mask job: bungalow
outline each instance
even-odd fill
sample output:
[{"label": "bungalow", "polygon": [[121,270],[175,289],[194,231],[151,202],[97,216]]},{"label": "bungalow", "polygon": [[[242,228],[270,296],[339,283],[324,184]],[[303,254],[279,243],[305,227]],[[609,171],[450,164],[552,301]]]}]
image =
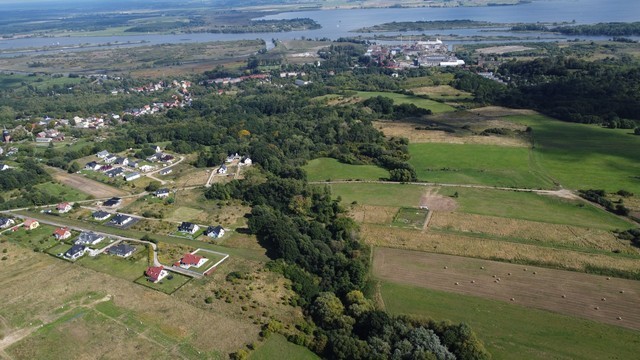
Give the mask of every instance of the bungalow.
[{"label": "bungalow", "polygon": [[63,240],[68,239],[72,235],[70,230],[66,227],[62,228],[59,228],[55,230],[53,235],[56,239],[57,240]]},{"label": "bungalow", "polygon": [[112,214],[102,211],[97,211],[91,214],[94,220],[101,221],[108,219],[111,215]]},{"label": "bungalow", "polygon": [[208,259],[200,256],[189,253],[186,253],[180,260],[177,266],[187,269],[191,267],[195,267],[198,268],[208,261]]},{"label": "bungalow", "polygon": [[112,163],[116,161],[118,157],[114,155],[109,155],[104,158],[104,162],[108,164]]},{"label": "bungalow", "polygon": [[100,169],[101,167],[101,165],[94,161],[91,161],[85,165],[85,169],[87,170],[91,170],[96,171]]},{"label": "bungalow", "polygon": [[15,223],[16,222],[12,219],[8,218],[0,218],[0,229],[3,229],[14,225]]},{"label": "bungalow", "polygon": [[38,227],[39,227],[39,223],[37,220],[33,219],[27,219],[26,221],[25,219],[23,226],[28,230],[32,230]]},{"label": "bungalow", "polygon": [[164,266],[159,266],[157,267],[148,267],[146,271],[145,272],[145,276],[146,274],[148,280],[154,283],[157,283],[168,275],[168,271],[164,270]]},{"label": "bungalow", "polygon": [[121,214],[117,214],[110,222],[113,224],[120,226],[126,225],[127,224],[133,220],[133,217],[126,215]]},{"label": "bungalow", "polygon": [[226,174],[228,169],[227,169],[226,165],[222,164],[224,165],[221,165],[219,169],[217,171],[218,174]]},{"label": "bungalow", "polygon": [[247,166],[253,165],[252,164],[252,160],[248,157],[247,157],[242,160],[241,159],[241,164]]},{"label": "bungalow", "polygon": [[155,193],[154,195],[159,198],[161,198],[168,197],[170,194],[170,190],[166,188],[162,188],[164,189],[158,189]]},{"label": "bungalow", "polygon": [[124,175],[125,182],[126,181],[132,181],[137,179],[141,177],[141,174],[137,172],[132,172],[134,173],[129,173]]},{"label": "bungalow", "polygon": [[127,166],[129,163],[129,159],[125,157],[119,157],[115,160],[115,164],[120,165]]},{"label": "bungalow", "polygon": [[117,197],[114,197],[108,200],[103,203],[103,206],[110,207],[112,207],[117,206],[121,204],[122,199]]},{"label": "bungalow", "polygon": [[106,238],[104,237],[106,236],[92,232],[83,231],[79,236],[74,243],[74,244],[79,245],[95,245],[99,243]]},{"label": "bungalow", "polygon": [[87,249],[87,247],[83,245],[74,245],[66,252],[65,252],[63,256],[68,259],[72,260],[76,260],[77,259],[83,255]]},{"label": "bungalow", "polygon": [[214,227],[210,225],[204,233],[204,235],[213,238],[219,238],[223,236],[225,232],[224,228],[219,225]]},{"label": "bungalow", "polygon": [[161,175],[167,175],[171,173],[172,172],[172,168],[167,168],[162,170],[158,173]]},{"label": "bungalow", "polygon": [[154,168],[153,166],[149,165],[143,165],[139,167],[139,170],[143,172],[147,172],[153,170]]},{"label": "bungalow", "polygon": [[125,257],[125,258],[131,255],[136,249],[135,247],[127,244],[120,243],[118,245],[108,248],[107,252],[112,255],[120,256],[121,257]]},{"label": "bungalow", "polygon": [[162,150],[159,146],[151,144],[152,145],[149,145],[151,149],[152,149],[157,153],[161,152]]},{"label": "bungalow", "polygon": [[116,177],[122,175],[125,171],[121,168],[114,168],[116,169],[112,169],[104,173],[106,175],[111,178]]},{"label": "bungalow", "polygon": [[132,159],[128,159],[128,166],[131,168],[138,168],[139,164],[140,163]]},{"label": "bungalow", "polygon": [[72,206],[70,203],[66,202],[62,203],[61,203],[56,206],[56,211],[57,209],[59,213],[65,213],[69,212],[72,208]]},{"label": "bungalow", "polygon": [[110,155],[110,153],[108,151],[104,150],[97,153],[96,156],[101,159],[104,159]]},{"label": "bungalow", "polygon": [[199,226],[195,224],[188,222],[182,222],[178,228],[178,231],[181,232],[188,233],[193,235],[194,234],[199,230]]}]

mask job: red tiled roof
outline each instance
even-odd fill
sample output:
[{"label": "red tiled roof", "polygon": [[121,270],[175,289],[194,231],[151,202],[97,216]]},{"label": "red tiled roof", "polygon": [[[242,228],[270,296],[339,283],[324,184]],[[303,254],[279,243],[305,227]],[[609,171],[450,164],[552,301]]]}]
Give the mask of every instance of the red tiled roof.
[{"label": "red tiled roof", "polygon": [[148,277],[154,281],[157,281],[163,269],[164,269],[163,266],[158,266],[160,267],[148,267],[145,273]]},{"label": "red tiled roof", "polygon": [[56,235],[58,237],[64,237],[65,235],[69,230],[68,228],[59,228],[54,231],[54,235]]},{"label": "red tiled roof", "polygon": [[33,224],[38,222],[37,221],[37,220],[32,219],[28,219],[24,221],[24,226],[29,227]]},{"label": "red tiled roof", "polygon": [[61,203],[57,205],[57,209],[60,210],[64,210],[67,206],[71,205],[67,202],[63,202],[65,203]]},{"label": "red tiled roof", "polygon": [[201,256],[193,255],[195,254],[187,253],[189,254],[185,254],[180,261],[181,264],[188,265],[197,265],[202,258]]}]

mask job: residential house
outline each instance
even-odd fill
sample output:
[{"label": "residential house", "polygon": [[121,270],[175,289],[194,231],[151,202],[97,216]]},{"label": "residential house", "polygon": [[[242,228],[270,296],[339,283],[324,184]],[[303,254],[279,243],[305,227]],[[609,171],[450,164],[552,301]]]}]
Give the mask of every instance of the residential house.
[{"label": "residential house", "polygon": [[227,169],[226,165],[222,164],[224,165],[221,165],[217,171],[218,174],[226,174],[228,169]]},{"label": "residential house", "polygon": [[161,175],[167,175],[171,173],[172,172],[172,168],[167,168],[162,170],[158,173]]},{"label": "residential house", "polygon": [[131,168],[138,168],[139,164],[140,163],[132,159],[128,159],[128,166]]},{"label": "residential house", "polygon": [[136,248],[133,246],[127,244],[121,243],[120,244],[108,248],[107,252],[112,255],[114,255],[125,258],[129,256],[135,252]]},{"label": "residential house", "polygon": [[104,162],[108,164],[113,163],[117,160],[118,157],[114,155],[109,155],[104,158]]},{"label": "residential house", "polygon": [[105,236],[103,235],[88,231],[83,231],[75,241],[74,244],[79,245],[95,245],[99,243],[105,239]]},{"label": "residential house", "polygon": [[193,235],[194,234],[199,230],[199,226],[195,224],[188,222],[182,222],[178,228],[178,231],[181,232],[188,233]]},{"label": "residential house", "polygon": [[27,219],[26,221],[25,219],[23,226],[26,228],[24,229],[30,230],[37,229],[35,228],[39,227],[39,223],[37,220],[33,219]]},{"label": "residential house", "polygon": [[3,229],[14,225],[15,223],[16,222],[12,219],[8,218],[0,218],[0,229]]},{"label": "residential house", "polygon": [[91,214],[94,220],[101,221],[108,219],[111,215],[110,213],[102,211],[97,211]]},{"label": "residential house", "polygon": [[69,212],[72,208],[72,206],[70,203],[66,202],[62,203],[61,203],[56,206],[56,211],[57,209],[59,213],[65,213]]},{"label": "residential house", "polygon": [[146,274],[148,280],[154,283],[157,283],[168,275],[168,271],[164,270],[163,266],[154,267],[156,266],[152,267],[148,267],[146,271],[145,272],[145,276]]},{"label": "residential house", "polygon": [[156,167],[149,165],[143,165],[139,167],[139,170],[143,172],[147,172],[152,170]]},{"label": "residential house", "polygon": [[226,158],[226,162],[229,163],[234,161],[235,160],[240,159],[240,157],[238,153],[234,153],[236,154],[231,154]]},{"label": "residential house", "polygon": [[64,240],[70,238],[72,234],[68,227],[63,227],[65,228],[59,228],[54,231],[54,234],[53,234],[57,241],[58,240]]},{"label": "residential house", "polygon": [[152,148],[155,152],[156,153],[160,153],[162,150],[159,146],[151,144],[150,146],[149,144],[150,148]]},{"label": "residential house", "polygon": [[241,163],[243,165],[248,166],[252,165],[252,160],[248,157],[247,157],[243,159],[242,158]]},{"label": "residential house", "polygon": [[223,236],[225,232],[224,228],[219,225],[214,227],[210,225],[204,233],[204,235],[213,238],[219,238]]},{"label": "residential house", "polygon": [[175,263],[174,266],[178,266],[183,268],[188,269],[192,267],[198,268],[208,261],[208,259],[194,254],[188,253],[181,258],[179,262]]},{"label": "residential house", "polygon": [[123,226],[127,224],[133,220],[133,217],[129,216],[130,215],[117,214],[111,221],[111,223],[119,226]]},{"label": "residential house", "polygon": [[125,181],[132,181],[141,177],[141,174],[137,172],[134,172],[126,174],[124,176]]},{"label": "residential house", "polygon": [[164,189],[158,189],[155,193],[154,195],[159,198],[164,198],[169,196],[170,194],[170,190],[166,188],[162,188]]},{"label": "residential house", "polygon": [[104,150],[97,153],[96,156],[101,159],[104,159],[110,155],[110,153],[108,151]]},{"label": "residential house", "polygon": [[87,249],[87,247],[83,245],[73,245],[68,251],[64,253],[64,257],[71,260],[75,260],[79,258],[84,255],[84,254]]},{"label": "residential house", "polygon": [[110,207],[114,207],[120,205],[122,201],[122,199],[117,197],[114,197],[108,200],[103,203],[103,206]]},{"label": "residential house", "polygon": [[116,168],[105,172],[105,176],[106,175],[111,178],[115,177],[120,176],[126,172],[121,168]]},{"label": "residential house", "polygon": [[87,170],[91,170],[96,171],[100,169],[101,167],[101,165],[94,161],[91,161],[85,165],[85,169]]},{"label": "residential house", "polygon": [[115,164],[117,165],[121,165],[126,166],[129,164],[129,159],[125,157],[119,157],[115,160]]}]

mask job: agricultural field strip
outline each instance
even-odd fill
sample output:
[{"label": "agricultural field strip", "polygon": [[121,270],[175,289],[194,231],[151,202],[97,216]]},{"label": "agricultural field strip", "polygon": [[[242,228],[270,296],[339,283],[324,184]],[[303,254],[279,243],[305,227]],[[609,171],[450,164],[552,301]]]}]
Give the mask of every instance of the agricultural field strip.
[{"label": "agricultural field strip", "polygon": [[640,309],[636,306],[640,298],[640,282],[560,270],[556,270],[448,255],[434,254],[415,251],[384,248],[375,248],[373,260],[373,274],[380,279],[432,289],[450,292],[483,297],[561,313],[634,329],[640,331]]},{"label": "agricultural field strip", "polygon": [[[95,233],[116,239],[117,241],[107,246],[96,252],[94,256],[99,254],[107,249],[121,241],[144,243],[151,246],[154,251],[154,266],[161,266],[170,271],[193,277],[201,277],[202,274],[177,267],[164,265],[158,261],[157,252],[157,245],[152,242],[112,234],[104,232],[96,231],[91,230]],[[59,227],[65,227],[65,226],[77,231],[86,231],[88,229],[72,225],[64,224],[40,218],[37,221],[47,224]],[[13,213],[10,214],[22,218],[29,218],[29,216]]]}]

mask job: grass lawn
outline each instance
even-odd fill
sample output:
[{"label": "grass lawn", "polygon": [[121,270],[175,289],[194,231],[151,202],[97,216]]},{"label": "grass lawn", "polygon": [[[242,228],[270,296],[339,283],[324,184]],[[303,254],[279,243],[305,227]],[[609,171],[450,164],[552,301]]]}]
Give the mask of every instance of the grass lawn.
[{"label": "grass lawn", "polygon": [[181,274],[170,272],[169,275],[159,282],[157,283],[153,283],[147,280],[145,276],[142,276],[135,280],[135,283],[169,294],[174,292],[189,281],[191,280],[191,278]]},{"label": "grass lawn", "polygon": [[535,165],[530,157],[530,150],[526,148],[470,144],[420,143],[409,145],[411,158],[408,162],[416,168],[418,180],[441,183],[468,184],[479,184],[504,187],[540,188],[552,188],[553,184],[550,178],[546,176]]},{"label": "grass lawn", "polygon": [[90,197],[88,195],[68,186],[59,183],[53,182],[48,182],[41,184],[35,185],[34,187],[41,190],[46,193],[50,195],[63,198],[66,201],[73,201],[86,200]]},{"label": "grass lawn", "polygon": [[349,180],[353,179],[368,180],[376,180],[389,177],[388,171],[375,165],[353,165],[341,163],[338,160],[330,158],[319,158],[310,161],[303,168],[307,173],[307,177],[309,181],[324,181],[329,179],[334,180]]},{"label": "grass lawn", "polygon": [[459,196],[455,199],[459,206],[457,211],[461,212],[543,222],[558,224],[563,224],[608,230],[632,228],[631,224],[605,211],[580,201],[564,199],[552,196],[540,195],[534,193],[486,189],[459,188],[453,187],[451,188],[441,188],[439,193],[446,196],[458,192]]},{"label": "grass lawn", "polygon": [[591,188],[604,189],[611,192],[623,189],[636,193],[640,193],[640,150],[640,136],[629,135],[633,130],[608,129],[593,125],[575,124],[552,119],[538,115],[533,116],[510,116],[505,119],[532,127],[535,144],[534,154],[537,162],[543,166],[546,171],[565,187],[575,189],[586,189]]},{"label": "grass lawn", "polygon": [[342,184],[331,184],[330,187],[334,197],[340,196],[344,204],[349,204],[355,201],[359,204],[368,205],[403,207],[416,207],[420,204],[420,199],[426,188],[422,186],[399,184],[352,183],[354,184],[346,183]]},{"label": "grass lawn", "polygon": [[434,114],[455,111],[453,107],[449,105],[432,100],[426,99],[420,97],[389,92],[365,92],[359,91],[356,95],[364,100],[372,97],[381,96],[387,97],[393,99],[395,105],[410,103],[415,105],[418,107],[431,110]]},{"label": "grass lawn", "polygon": [[428,210],[423,209],[411,208],[400,208],[397,213],[393,220],[392,225],[401,227],[418,228],[422,228],[428,214]]},{"label": "grass lawn", "polygon": [[320,358],[308,349],[302,346],[288,342],[285,337],[279,334],[273,334],[259,347],[249,355],[249,360],[269,360],[278,358],[285,359],[307,360],[320,359]]},{"label": "grass lawn", "polygon": [[494,359],[513,359],[516,353],[518,358],[529,359],[556,359],[560,358],[601,359],[607,358],[626,359],[636,358],[640,350],[640,337],[638,332],[618,327],[511,304],[469,296],[383,282],[380,286],[386,309],[393,314],[408,314],[424,316],[437,320],[445,320],[468,323],[483,342]]},{"label": "grass lawn", "polygon": [[39,227],[33,230],[26,230],[21,226],[16,232],[8,231],[4,232],[3,236],[23,246],[40,250],[45,250],[57,244],[59,242],[53,237],[53,233],[57,227],[46,225],[40,225]]},{"label": "grass lawn", "polygon": [[145,271],[148,264],[148,253],[145,247],[138,244],[135,244],[137,251],[128,258],[123,258],[116,256],[106,254],[102,254],[95,257],[84,256],[76,262],[81,265],[97,271],[105,273],[131,281],[133,281],[140,277]]},{"label": "grass lawn", "polygon": [[52,247],[46,250],[46,253],[56,256],[61,253],[64,253],[71,248],[71,245],[66,244],[62,243]]}]

